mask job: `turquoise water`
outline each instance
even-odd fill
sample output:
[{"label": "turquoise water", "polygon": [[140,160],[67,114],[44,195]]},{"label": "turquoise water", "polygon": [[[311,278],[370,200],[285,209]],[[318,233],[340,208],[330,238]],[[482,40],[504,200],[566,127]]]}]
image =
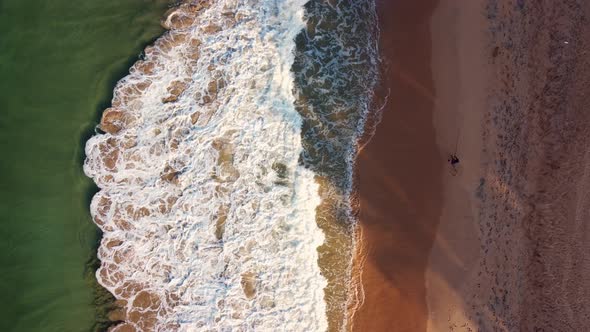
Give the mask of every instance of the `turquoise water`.
[{"label": "turquoise water", "polygon": [[114,83],[124,75],[143,47],[160,34],[159,19],[166,9],[167,1],[159,0],[36,0],[0,0],[0,238],[0,291],[2,295],[0,331],[78,331],[101,330],[105,325],[105,303],[111,299],[94,280],[95,250],[99,234],[89,218],[89,201],[96,188],[82,173],[83,144],[92,132],[102,109],[108,106]]}]

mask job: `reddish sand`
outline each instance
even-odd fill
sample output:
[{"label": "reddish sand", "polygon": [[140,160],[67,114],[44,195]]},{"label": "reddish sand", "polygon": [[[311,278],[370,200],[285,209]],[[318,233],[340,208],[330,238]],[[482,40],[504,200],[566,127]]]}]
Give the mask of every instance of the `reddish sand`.
[{"label": "reddish sand", "polygon": [[391,93],[381,121],[372,139],[359,154],[357,161],[357,187],[360,200],[360,218],[363,242],[367,256],[362,273],[365,301],[355,315],[353,329],[359,331],[425,331],[428,312],[426,300],[424,271],[428,261],[428,255],[432,246],[441,209],[442,182],[440,175],[445,164],[445,157],[437,148],[433,124],[434,89],[430,64],[430,18],[437,1],[378,1],[378,9],[381,31],[381,50],[385,63],[381,94],[389,88]]}]

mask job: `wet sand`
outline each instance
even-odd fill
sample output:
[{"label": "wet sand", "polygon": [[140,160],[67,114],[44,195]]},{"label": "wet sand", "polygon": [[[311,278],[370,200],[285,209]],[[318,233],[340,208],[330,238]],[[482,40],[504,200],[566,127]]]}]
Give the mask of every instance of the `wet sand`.
[{"label": "wet sand", "polygon": [[[590,326],[590,279],[582,277],[590,272],[588,219],[590,208],[588,154],[590,139],[590,114],[585,96],[590,86],[590,62],[587,54],[590,29],[585,20],[590,14],[590,5],[580,5],[575,2],[475,1],[442,0],[437,4],[378,3],[382,32],[382,50],[387,67],[384,84],[392,92],[373,140],[360,153],[357,165],[357,185],[360,202],[360,225],[364,264],[361,275],[365,293],[364,302],[354,317],[354,331],[583,331]],[[461,162],[455,173],[446,163],[446,157],[456,149]]]},{"label": "wet sand", "polygon": [[364,302],[355,315],[353,321],[353,331],[425,331],[428,312],[424,274],[442,206],[442,180],[440,176],[445,163],[444,156],[437,146],[433,123],[434,89],[430,66],[431,58],[430,17],[436,5],[436,1],[377,1],[381,32],[381,50],[384,64],[380,94],[384,95],[390,90],[389,99],[382,114],[382,120],[370,142],[361,151],[357,160],[357,188],[360,201],[360,225],[366,260],[362,272],[362,283],[364,290]]}]

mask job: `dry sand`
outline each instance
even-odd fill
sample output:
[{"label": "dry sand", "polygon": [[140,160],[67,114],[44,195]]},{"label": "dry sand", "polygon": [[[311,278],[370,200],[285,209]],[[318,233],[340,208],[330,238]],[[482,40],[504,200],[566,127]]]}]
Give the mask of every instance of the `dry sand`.
[{"label": "dry sand", "polygon": [[[462,125],[459,153],[463,158],[462,169],[456,177],[444,176],[444,202],[435,244],[427,271],[427,297],[430,310],[429,331],[590,331],[590,263],[587,255],[590,245],[587,227],[589,208],[587,159],[590,130],[590,114],[587,110],[590,67],[587,53],[590,30],[585,18],[590,14],[590,5],[579,5],[574,1],[505,1],[453,2],[445,0],[433,16],[433,69],[440,103],[434,108],[438,142],[443,149],[448,143],[449,119],[458,114],[456,122]],[[457,58],[456,75],[452,75],[440,59]],[[455,92],[444,90],[444,86],[457,86]]]},{"label": "dry sand", "polygon": [[456,152],[461,161],[455,169],[448,167],[442,172],[443,186],[443,203],[439,218],[439,224],[426,273],[427,299],[429,308],[428,331],[468,330],[471,325],[467,324],[466,302],[464,297],[477,296],[477,290],[472,289],[470,281],[475,280],[480,251],[478,220],[478,203],[475,192],[482,174],[483,127],[482,121],[487,105],[487,95],[489,88],[490,68],[488,64],[487,21],[484,15],[485,0],[462,1],[442,0],[433,15],[431,22],[433,75],[436,89],[436,99],[433,117],[438,146],[447,155]]},{"label": "dry sand", "polygon": [[[590,331],[590,233],[587,226],[590,212],[590,171],[589,164],[590,122],[589,99],[585,95],[590,89],[590,56],[587,52],[590,41],[590,4],[573,1],[467,1],[442,0],[435,2],[378,1],[382,32],[382,51],[387,67],[381,93],[390,87],[391,95],[373,139],[360,153],[357,165],[357,184],[360,201],[360,221],[365,262],[361,272],[366,298],[352,320],[357,331]],[[447,155],[454,151],[457,140],[457,153],[461,161],[456,174],[446,163]]]}]

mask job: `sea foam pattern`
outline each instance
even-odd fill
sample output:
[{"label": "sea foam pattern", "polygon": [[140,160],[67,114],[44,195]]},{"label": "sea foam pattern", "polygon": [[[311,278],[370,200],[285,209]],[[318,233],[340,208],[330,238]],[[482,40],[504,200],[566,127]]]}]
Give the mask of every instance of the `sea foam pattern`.
[{"label": "sea foam pattern", "polygon": [[292,66],[295,36],[303,29],[303,1],[248,0],[222,1],[186,3],[170,12],[165,23],[171,30],[145,50],[145,55],[116,86],[112,107],[104,112],[101,127],[107,134],[94,136],[86,145],[85,171],[102,190],[92,200],[91,213],[104,234],[98,254],[102,263],[97,275],[99,282],[115,295],[124,308],[122,313],[125,323],[113,329],[119,331],[254,331],[323,331],[327,329],[324,289],[326,282],[319,271],[317,248],[325,239],[315,220],[315,209],[320,202],[313,172],[297,164],[302,150],[300,116],[294,109]]}]

